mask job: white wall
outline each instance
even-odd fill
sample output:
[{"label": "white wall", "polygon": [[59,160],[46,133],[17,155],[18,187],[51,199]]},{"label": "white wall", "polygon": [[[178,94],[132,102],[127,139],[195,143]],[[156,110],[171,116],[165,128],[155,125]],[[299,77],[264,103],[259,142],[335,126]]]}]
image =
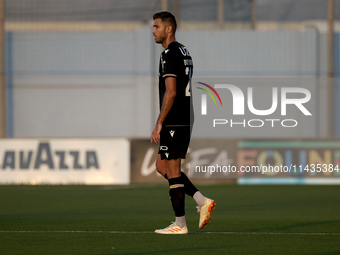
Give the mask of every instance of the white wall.
[{"label": "white wall", "polygon": [[[14,88],[8,97],[13,99],[13,103],[9,103],[8,108],[9,127],[14,137],[148,137],[153,128],[158,108],[157,93],[158,58],[162,48],[155,44],[149,27],[143,27],[135,31],[119,32],[12,32],[7,43],[7,66],[8,86]],[[303,31],[178,31],[177,39],[189,49],[194,61],[194,77],[247,76],[296,76],[315,75],[317,71],[317,35],[314,29]]]}]

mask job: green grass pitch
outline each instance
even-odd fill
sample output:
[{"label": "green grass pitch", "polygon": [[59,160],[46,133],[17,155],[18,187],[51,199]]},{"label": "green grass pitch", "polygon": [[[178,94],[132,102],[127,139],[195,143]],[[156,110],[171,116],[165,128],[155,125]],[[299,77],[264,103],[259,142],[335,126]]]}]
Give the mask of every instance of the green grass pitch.
[{"label": "green grass pitch", "polygon": [[8,255],[13,254],[33,255],[48,254],[84,254],[196,254],[310,254],[321,255],[340,254],[340,188],[336,186],[277,186],[197,185],[203,194],[214,199],[217,204],[210,224],[203,230],[198,229],[198,216],[193,199],[186,196],[186,217],[189,230],[189,235],[157,235],[153,233],[154,229],[166,227],[174,218],[168,193],[166,181],[163,185],[94,186],[0,186],[0,254]]}]

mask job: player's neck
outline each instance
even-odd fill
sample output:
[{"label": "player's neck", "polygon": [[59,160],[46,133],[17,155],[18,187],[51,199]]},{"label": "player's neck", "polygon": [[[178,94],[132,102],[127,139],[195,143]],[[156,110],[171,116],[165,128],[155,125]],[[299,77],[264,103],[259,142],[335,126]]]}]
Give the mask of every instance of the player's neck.
[{"label": "player's neck", "polygon": [[170,43],[175,42],[176,41],[175,36],[172,36],[168,37],[165,41],[164,40],[162,44],[163,48],[167,49]]}]

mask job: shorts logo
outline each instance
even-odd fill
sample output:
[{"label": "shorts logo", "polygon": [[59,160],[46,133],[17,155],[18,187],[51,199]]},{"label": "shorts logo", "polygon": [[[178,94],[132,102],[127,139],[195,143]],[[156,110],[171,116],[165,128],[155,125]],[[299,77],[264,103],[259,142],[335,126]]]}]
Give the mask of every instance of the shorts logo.
[{"label": "shorts logo", "polygon": [[164,153],[167,158],[168,158],[169,154],[170,153]]},{"label": "shorts logo", "polygon": [[173,137],[175,132],[176,131],[173,130],[169,131],[169,132],[171,136],[172,137]]},{"label": "shorts logo", "polygon": [[168,150],[168,147],[166,146],[160,146],[160,150],[164,150],[164,151]]}]

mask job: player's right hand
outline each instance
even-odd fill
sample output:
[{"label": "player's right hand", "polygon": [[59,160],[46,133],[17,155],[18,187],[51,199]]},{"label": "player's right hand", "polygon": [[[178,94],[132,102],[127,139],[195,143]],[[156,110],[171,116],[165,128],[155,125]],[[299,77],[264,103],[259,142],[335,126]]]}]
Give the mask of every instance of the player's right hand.
[{"label": "player's right hand", "polygon": [[151,143],[156,142],[154,143],[159,144],[160,142],[160,138],[159,136],[162,128],[162,124],[157,123],[151,135]]}]

